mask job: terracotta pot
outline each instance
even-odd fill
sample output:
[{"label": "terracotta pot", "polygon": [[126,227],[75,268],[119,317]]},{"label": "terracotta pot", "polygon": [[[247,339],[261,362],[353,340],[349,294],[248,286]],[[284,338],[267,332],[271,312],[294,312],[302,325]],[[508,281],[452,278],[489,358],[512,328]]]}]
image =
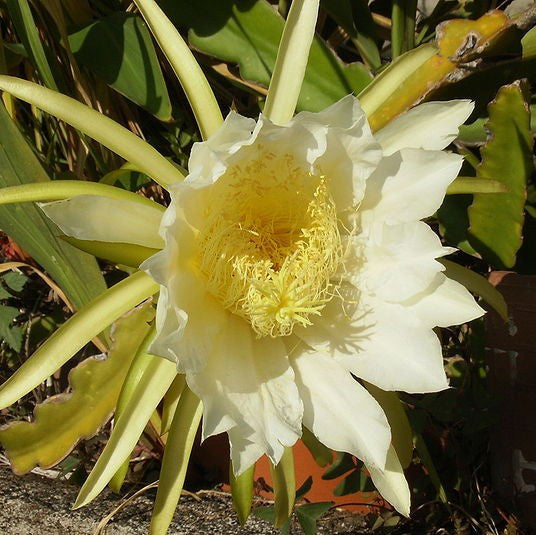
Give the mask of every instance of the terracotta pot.
[{"label": "terracotta pot", "polygon": [[498,422],[492,433],[491,447],[492,457],[492,474],[494,487],[503,498],[515,500],[527,525],[536,528],[536,334],[536,277],[520,275],[509,272],[496,272],[491,274],[490,281],[499,289],[506,299],[512,320],[508,325],[494,313],[489,313],[486,318],[487,356],[489,367],[489,385],[498,402]]}]

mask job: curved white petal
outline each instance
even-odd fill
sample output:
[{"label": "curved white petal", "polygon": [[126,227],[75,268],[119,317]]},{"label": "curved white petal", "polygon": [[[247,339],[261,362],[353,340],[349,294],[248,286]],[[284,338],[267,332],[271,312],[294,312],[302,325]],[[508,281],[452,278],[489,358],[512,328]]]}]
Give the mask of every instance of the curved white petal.
[{"label": "curved white petal", "polygon": [[95,195],[80,195],[69,199],[40,204],[42,210],[60,229],[65,235],[84,240],[138,244],[149,248],[162,248],[164,243],[158,232],[162,216],[162,212],[147,205],[130,201]]},{"label": "curved white petal", "polygon": [[375,297],[362,294],[351,317],[340,302],[324,313],[320,319],[323,329],[316,329],[317,323],[312,327],[297,332],[298,336],[311,346],[334,356],[338,362],[355,375],[385,390],[397,390],[415,393],[435,392],[449,387],[443,367],[441,345],[437,337],[430,327],[424,324],[411,308],[400,304],[385,302]]},{"label": "curved white petal", "polygon": [[191,152],[188,165],[190,172],[195,174],[187,176],[187,181],[200,180],[212,183],[225,172],[227,159],[243,146],[252,142],[256,121],[242,116],[234,112],[230,112],[223,123],[206,141],[194,143]]},{"label": "curved white petal", "polygon": [[425,222],[417,221],[394,225],[389,225],[381,223],[371,225],[366,240],[360,240],[363,248],[361,252],[363,259],[363,266],[357,275],[356,285],[361,288],[364,283],[369,290],[382,299],[391,302],[400,302],[404,301],[428,288],[438,273],[444,270],[444,266],[435,259],[447,255],[455,250],[443,247],[439,238]]},{"label": "curved white petal", "polygon": [[303,424],[311,430],[320,441],[331,449],[351,453],[372,466],[383,469],[391,438],[390,428],[383,410],[373,397],[343,368],[330,356],[312,351],[304,351],[295,356],[291,356],[291,363],[296,375],[296,383],[304,405]]},{"label": "curved white petal", "polygon": [[364,194],[365,182],[379,163],[382,153],[379,145],[373,136],[364,112],[357,101],[351,94],[319,113],[301,112],[291,121],[303,124],[312,130],[316,129],[322,132],[326,139],[325,144],[326,148],[316,161],[315,164],[320,173],[326,176],[329,180],[331,194],[339,211],[343,211],[359,204]]},{"label": "curved white petal", "polygon": [[387,455],[385,470],[381,470],[371,465],[367,465],[372,480],[375,486],[382,496],[385,499],[399,512],[409,518],[411,497],[409,487],[405,477],[403,469],[399,461],[394,448],[390,445]]},{"label": "curved white petal", "polygon": [[230,453],[235,477],[237,477],[250,467],[264,454],[264,450],[256,441],[254,436],[247,438],[242,435],[242,429],[238,426],[227,430],[230,446]]},{"label": "curved white petal", "polygon": [[156,316],[156,336],[149,348],[150,353],[166,358],[176,363],[178,373],[194,373],[204,368],[208,354],[217,348],[216,341],[221,330],[225,328],[228,314],[214,298],[206,292],[204,287],[195,276],[187,272],[180,272],[165,286],[161,287]]},{"label": "curved white petal", "polygon": [[455,100],[443,102],[429,102],[421,104],[396,118],[374,135],[382,147],[386,157],[404,148],[409,148],[433,150],[441,150],[448,146],[458,135],[459,126],[463,124],[471,114],[474,108],[474,103],[469,100]]},{"label": "curved white petal", "polygon": [[[289,363],[282,340],[268,337],[256,339],[248,323],[229,313],[227,323],[215,340],[214,347],[203,370],[195,374],[187,374],[187,381],[191,389],[202,399],[204,408],[203,427],[203,438],[233,429],[237,436],[254,442],[274,463],[278,462],[286,446],[292,446],[300,436],[303,408],[294,379],[294,373]],[[248,467],[240,464],[234,468],[240,473]]]},{"label": "curved white petal", "polygon": [[380,221],[392,224],[419,220],[434,214],[443,201],[448,186],[456,177],[461,167],[463,159],[458,155],[437,151],[425,151],[417,149],[404,149],[383,159],[368,180],[365,194],[360,211],[362,215],[362,223],[365,228],[372,221]]},{"label": "curved white petal", "polygon": [[417,296],[407,305],[411,306],[412,310],[421,320],[426,325],[430,327],[447,327],[452,325],[456,325],[468,322],[482,316],[486,311],[478,305],[474,298],[464,286],[442,274],[438,274],[433,282],[431,287],[421,295]]}]

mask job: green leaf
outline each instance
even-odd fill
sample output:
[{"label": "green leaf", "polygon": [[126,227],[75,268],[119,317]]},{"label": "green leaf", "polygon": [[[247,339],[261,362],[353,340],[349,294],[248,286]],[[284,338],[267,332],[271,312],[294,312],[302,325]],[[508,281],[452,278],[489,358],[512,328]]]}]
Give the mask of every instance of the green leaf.
[{"label": "green leaf", "polygon": [[334,496],[342,496],[355,493],[361,490],[362,482],[362,473],[361,469],[355,469],[340,481],[333,491]]},{"label": "green leaf", "polygon": [[277,466],[273,466],[270,462],[270,469],[272,477],[275,499],[275,519],[274,523],[275,527],[281,527],[287,522],[292,512],[294,506],[296,490],[295,483],[294,460],[292,447],[286,447],[282,457]]},{"label": "green leaf", "polygon": [[486,125],[490,132],[490,138],[481,151],[482,161],[477,170],[477,178],[484,181],[492,179],[502,182],[508,189],[508,193],[488,194],[476,194],[468,212],[470,223],[468,234],[471,245],[493,265],[500,268],[509,268],[515,266],[516,254],[521,245],[527,182],[534,168],[532,153],[533,140],[530,131],[530,113],[528,103],[528,90],[522,82],[516,82],[500,89],[495,100],[489,106],[489,121]]},{"label": "green leaf", "polygon": [[91,254],[98,258],[104,259],[116,264],[136,268],[145,260],[159,251],[159,249],[151,248],[136,244],[115,242],[107,242],[87,240],[81,240],[67,236],[61,236],[64,240],[80,250]]},{"label": "green leaf", "polygon": [[328,480],[336,478],[346,473],[351,470],[355,469],[356,466],[351,455],[347,453],[339,452],[335,461],[324,473],[322,476],[322,479]]},{"label": "green leaf", "polygon": [[229,477],[234,507],[237,513],[241,527],[243,526],[247,520],[250,514],[253,496],[254,477],[255,469],[255,464],[254,464],[244,472],[237,477],[235,477],[233,467],[231,461],[230,469],[230,473]]},{"label": "green leaf", "polygon": [[[257,507],[253,510],[253,514],[259,518],[268,522],[275,524],[275,506],[263,506],[261,507]],[[290,519],[288,519],[283,525],[279,527],[280,535],[289,535],[290,531]]]},{"label": "green leaf", "polygon": [[88,25],[69,36],[69,43],[76,60],[104,81],[111,87],[162,120],[168,122],[171,118],[172,107],[158,59],[147,26],[140,17],[127,13],[117,12]]},{"label": "green leaf", "polygon": [[28,277],[27,277],[21,273],[12,271],[1,275],[0,278],[0,300],[5,299],[12,297],[16,293],[21,291],[28,280]]},{"label": "green leaf", "polygon": [[18,78],[0,75],[0,88],[16,97],[29,103],[67,123],[83,132],[136,166],[141,171],[145,173],[163,186],[183,180],[183,175],[175,166],[144,140],[110,118],[87,106],[67,96],[45,88],[36,84]]},{"label": "green leaf", "polygon": [[[36,262],[43,266],[55,281],[59,285],[76,308],[82,307],[106,289],[105,283],[98,266],[94,258],[78,250],[56,237],[56,228],[37,207],[28,204],[22,205],[0,207],[0,228],[29,253]],[[0,186],[4,187],[35,183],[45,184],[49,183],[49,179],[33,152],[5,110],[4,106],[0,105]]]},{"label": "green leaf", "polygon": [[123,413],[117,421],[110,437],[103,451],[88,478],[79,492],[74,508],[82,507],[94,499],[104,488],[126,459],[131,453],[151,416],[175,377],[176,369],[175,365],[168,360],[158,357],[152,357],[152,360],[141,380],[135,388],[132,395],[125,408]]},{"label": "green leaf", "polygon": [[51,375],[87,343],[123,314],[153,294],[158,292],[159,287],[148,275],[142,272],[137,272],[111,288],[84,307],[69,319],[44,343],[33,354],[0,388],[0,408],[7,407],[34,388]]},{"label": "green leaf", "polygon": [[14,423],[0,431],[0,441],[6,450],[15,473],[22,474],[29,472],[36,466],[47,468],[53,466],[66,457],[79,440],[93,436],[108,419],[114,410],[123,381],[137,348],[144,338],[149,328],[147,323],[152,320],[154,314],[153,307],[149,304],[133,310],[129,315],[122,318],[114,325],[111,348],[106,359],[91,357],[80,364],[69,373],[70,391],[50,399],[35,408],[33,423],[23,421]]},{"label": "green leaf", "polygon": [[374,70],[380,69],[381,65],[380,53],[376,42],[376,28],[367,0],[324,0],[321,5],[347,33],[359,52],[364,61]]},{"label": "green leaf", "polygon": [[[225,61],[239,64],[242,78],[268,86],[275,61],[284,24],[283,20],[267,1],[261,0],[246,1],[222,0],[185,0],[179,4],[173,0],[159,0],[160,4],[175,24],[189,29],[189,40],[192,45],[203,52]],[[358,63],[345,65],[327,47],[320,38],[315,38],[312,45],[305,77],[297,106],[298,110],[320,111],[349,93],[361,91],[371,80],[371,76],[363,65]]]},{"label": "green leaf", "polygon": [[471,177],[457,177],[449,186],[447,190],[447,195],[459,194],[496,193],[504,193],[508,192],[507,186],[499,180],[489,179],[484,181]]},{"label": "green leaf", "polygon": [[201,400],[187,387],[185,386],[172,422],[164,452],[157,494],[151,520],[150,533],[154,535],[166,535],[174,514],[183,486],[192,448],[202,415],[203,409]]},{"label": "green leaf", "polygon": [[319,466],[324,467],[331,463],[333,459],[333,452],[318,440],[310,430],[304,427],[303,426],[301,439]]},{"label": "green leaf", "polygon": [[521,40],[523,58],[528,58],[536,56],[536,27],[534,27],[529,31],[527,32]]},{"label": "green leaf", "polygon": [[439,499],[444,503],[448,503],[448,499],[446,492],[429,451],[421,434],[417,433],[415,435],[415,446],[422,463],[426,468],[431,481],[435,488]]},{"label": "green leaf", "polygon": [[[131,398],[135,388],[142,379],[148,368],[152,360],[152,356],[147,353],[147,349],[154,337],[156,330],[154,323],[153,323],[138,348],[122,383],[115,410],[115,417],[116,421],[120,417]],[[128,472],[130,458],[128,456],[109,482],[109,486],[115,493],[119,493],[125,478]]]},{"label": "green leaf", "polygon": [[218,103],[204,73],[190,49],[177,29],[154,0],[135,0],[136,5],[149,26],[152,33],[171,66],[183,89],[194,114],[203,139],[206,139],[221,126],[223,119]]},{"label": "green leaf", "polygon": [[317,520],[330,509],[334,504],[334,502],[318,502],[314,503],[306,504],[296,508],[295,512],[298,520],[305,534],[306,535],[315,535],[317,530]]},{"label": "green leaf", "polygon": [[7,5],[10,17],[14,24],[18,35],[24,45],[24,47],[30,58],[32,63],[38,72],[45,85],[51,89],[59,90],[47,59],[37,27],[33,18],[28,0],[7,0]]},{"label": "green leaf", "polygon": [[13,321],[20,315],[20,311],[16,308],[13,307],[0,305],[0,339],[4,340],[15,352],[19,352],[22,345],[22,328],[12,325]]}]

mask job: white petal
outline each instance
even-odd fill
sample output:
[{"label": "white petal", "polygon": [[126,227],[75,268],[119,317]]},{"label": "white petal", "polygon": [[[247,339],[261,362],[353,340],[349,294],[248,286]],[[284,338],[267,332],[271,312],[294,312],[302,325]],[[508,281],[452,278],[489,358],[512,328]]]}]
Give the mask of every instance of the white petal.
[{"label": "white petal", "polygon": [[444,198],[448,186],[457,176],[462,164],[462,157],[457,155],[438,151],[427,151],[415,149],[404,149],[383,159],[374,173],[369,177],[365,194],[361,207],[362,221],[365,227],[369,221],[381,221],[391,224],[410,221],[415,221],[433,215],[440,206]]},{"label": "white petal", "polygon": [[381,158],[381,149],[377,142],[372,135],[366,116],[355,97],[350,94],[320,113],[301,112],[292,121],[302,123],[311,128],[316,124],[326,134],[326,148],[324,153],[316,160],[315,164],[321,174],[325,175],[329,180],[331,193],[339,212],[358,204],[363,197],[365,186],[365,181],[375,169]]},{"label": "white petal", "polygon": [[256,443],[254,436],[251,440],[242,436],[241,430],[239,427],[235,427],[228,430],[228,434],[230,445],[230,453],[233,466],[234,476],[238,476],[254,464],[264,453],[263,448]]},{"label": "white petal", "polygon": [[230,112],[221,126],[206,141],[195,143],[192,148],[189,163],[189,171],[194,174],[186,179],[192,181],[197,180],[209,182],[213,182],[225,171],[228,158],[243,146],[253,141],[256,123],[254,119],[244,117],[234,112]]},{"label": "white petal", "polygon": [[391,438],[389,425],[381,407],[371,395],[345,370],[330,356],[312,351],[304,352],[290,359],[296,375],[296,383],[304,405],[303,424],[311,430],[320,441],[331,449],[351,453],[371,465],[380,468],[385,467],[385,461]]},{"label": "white petal", "polygon": [[317,344],[313,334],[317,331],[317,322],[312,326],[297,333],[306,343],[336,357],[341,364],[355,375],[385,390],[399,390],[414,393],[435,392],[449,387],[444,370],[440,342],[430,327],[426,326],[410,307],[392,303],[386,303],[375,297],[361,294],[355,310],[350,318],[339,302],[339,313],[324,309],[320,322],[323,328],[318,330],[317,336],[323,334],[324,338]]},{"label": "white petal", "polygon": [[370,465],[367,466],[374,484],[384,499],[385,499],[399,512],[408,518],[410,514],[410,503],[411,501],[410,490],[394,448],[390,446],[387,456],[387,460],[385,470],[380,470]]},{"label": "white petal", "polygon": [[[464,286],[442,274],[438,274],[435,279],[430,288],[421,295],[417,296],[411,301],[412,305],[412,310],[421,320],[426,325],[430,327],[445,327],[465,323],[482,316],[486,311],[479,306],[471,294]],[[406,304],[410,307],[410,302]]]},{"label": "white petal", "polygon": [[108,242],[130,243],[152,248],[161,248],[164,244],[158,232],[163,213],[144,204],[125,200],[93,195],[80,195],[69,199],[40,204],[41,208],[45,213],[60,229],[64,234],[78,239]]},{"label": "white petal", "polygon": [[205,289],[204,285],[192,273],[182,271],[168,281],[168,286],[161,286],[160,296],[157,307],[156,324],[156,336],[149,348],[150,353],[166,358],[175,362],[179,373],[193,373],[203,369],[208,355],[217,348],[216,338],[226,326],[228,313],[223,308]]},{"label": "white petal", "polygon": [[[241,437],[255,442],[274,463],[278,462],[286,446],[292,446],[301,434],[301,424],[303,408],[294,380],[294,373],[288,362],[285,348],[281,340],[267,337],[259,339],[255,338],[248,323],[229,313],[227,323],[215,341],[214,348],[207,361],[205,368],[197,374],[186,374],[189,387],[202,399],[204,405],[203,438],[232,429]],[[241,473],[246,467],[239,465],[234,468]]]},{"label": "white petal", "polygon": [[443,265],[434,259],[451,253],[453,249],[443,247],[439,238],[428,225],[420,221],[395,225],[377,224],[369,226],[369,236],[365,243],[362,252],[364,263],[358,274],[357,286],[361,287],[365,283],[369,290],[385,301],[396,302],[404,301],[428,288],[438,273],[444,269]]},{"label": "white petal", "polygon": [[404,148],[409,148],[435,150],[441,150],[448,146],[457,136],[459,127],[467,120],[474,108],[474,103],[469,100],[454,100],[443,102],[429,102],[418,105],[407,112],[399,116],[374,135],[382,147],[385,157]]}]

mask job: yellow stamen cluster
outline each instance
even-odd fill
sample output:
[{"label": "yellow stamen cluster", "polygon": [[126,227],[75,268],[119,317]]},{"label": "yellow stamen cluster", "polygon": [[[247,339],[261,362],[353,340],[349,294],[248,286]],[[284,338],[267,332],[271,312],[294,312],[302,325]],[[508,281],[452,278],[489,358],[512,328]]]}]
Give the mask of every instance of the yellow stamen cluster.
[{"label": "yellow stamen cluster", "polygon": [[290,155],[277,157],[259,147],[249,149],[254,156],[234,164],[212,189],[212,197],[207,209],[207,221],[200,237],[199,267],[206,277],[209,291],[228,309],[249,321],[258,336],[285,336],[291,334],[295,325],[309,326],[312,316],[318,315],[333,294],[331,279],[342,261],[343,251],[335,206],[329,192],[328,178],[311,175],[298,166]]}]

